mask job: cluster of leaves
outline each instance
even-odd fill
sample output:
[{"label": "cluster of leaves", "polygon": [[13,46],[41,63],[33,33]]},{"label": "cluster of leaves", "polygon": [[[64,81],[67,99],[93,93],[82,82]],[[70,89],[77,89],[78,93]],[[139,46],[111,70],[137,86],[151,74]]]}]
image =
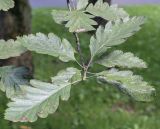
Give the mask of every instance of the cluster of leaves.
[{"label": "cluster of leaves", "polygon": [[[59,24],[63,24],[75,35],[78,49],[77,51],[75,50],[67,39],[61,39],[53,33],[47,35],[40,33],[19,37],[15,40],[7,40],[9,41],[0,40],[0,59],[6,59],[10,57],[20,56],[20,55],[28,50],[33,51],[37,53],[46,54],[51,56],[58,57],[61,61],[66,62],[72,61],[77,63],[80,65],[80,69],[70,67],[63,70],[58,73],[57,76],[51,78],[51,83],[43,82],[39,80],[32,79],[30,80],[26,79],[27,69],[23,67],[17,68],[13,66],[0,67],[0,89],[6,93],[7,97],[12,101],[8,104],[8,108],[5,113],[5,119],[16,122],[32,122],[36,121],[38,117],[44,118],[48,116],[48,114],[55,112],[59,104],[59,100],[68,100],[70,96],[71,85],[74,85],[79,82],[90,78],[90,75],[94,76],[97,81],[105,86],[110,84],[116,87],[129,96],[138,101],[151,101],[155,93],[155,89],[146,82],[138,75],[133,75],[133,72],[129,70],[124,70],[125,68],[129,69],[136,68],[147,68],[146,63],[130,52],[124,53],[120,50],[116,50],[108,54],[108,50],[112,47],[119,45],[125,42],[127,38],[131,36],[136,32],[140,30],[141,26],[145,21],[145,17],[131,17],[122,9],[114,5],[110,6],[102,0],[98,0],[95,5],[88,3],[88,0],[78,0],[76,6],[69,0],[68,3],[69,11],[63,10],[53,10],[52,15],[55,22]],[[94,26],[98,24],[92,19],[95,17],[100,17],[109,22],[104,26],[106,27],[99,26],[95,34],[91,37],[89,46],[90,50],[90,59],[87,63],[83,61],[80,45],[78,34],[82,32],[87,32],[95,29]],[[90,66],[94,67],[94,62],[105,67],[103,72],[93,73],[89,70]],[[81,63],[76,58],[75,54],[80,55]],[[96,57],[103,57],[101,58],[94,58]]]}]

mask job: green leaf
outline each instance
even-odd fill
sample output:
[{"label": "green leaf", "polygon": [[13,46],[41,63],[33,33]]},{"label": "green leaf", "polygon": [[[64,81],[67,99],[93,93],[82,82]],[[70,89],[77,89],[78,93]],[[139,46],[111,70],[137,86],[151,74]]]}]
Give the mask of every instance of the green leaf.
[{"label": "green leaf", "polygon": [[97,74],[98,75],[98,79],[100,82],[107,83],[111,84],[115,86],[123,92],[125,93],[134,99],[138,101],[149,101],[153,100],[153,96],[155,95],[155,89],[148,84],[148,83],[143,81],[142,77],[137,75],[132,75],[134,74],[130,71],[119,71],[115,69],[113,69],[111,70],[102,72]]},{"label": "green leaf", "polygon": [[48,34],[48,36],[45,35],[41,33],[37,33],[36,35],[32,35],[24,36],[18,39],[28,50],[37,52],[37,53],[50,55],[55,57],[59,57],[59,59],[65,62],[67,62],[73,60],[75,61],[74,53],[74,49],[73,48],[69,42],[68,40],[64,39],[62,40],[58,37],[52,33]]},{"label": "green leaf", "polygon": [[80,32],[84,32],[94,30],[96,29],[92,26],[94,25],[98,25],[97,24],[94,20],[90,19],[95,17],[82,11],[76,10],[70,12],[70,11],[57,10],[53,10],[52,13],[53,19],[54,19],[56,23],[60,24],[65,23],[65,27],[69,28],[69,32],[75,32],[79,33]]},{"label": "green leaf", "polygon": [[0,40],[0,59],[7,59],[7,58],[19,56],[23,53],[27,51],[27,49],[23,47],[19,41],[9,40],[8,41]]},{"label": "green leaf", "polygon": [[106,49],[111,47],[114,46],[118,45],[125,42],[127,38],[131,36],[136,32],[140,30],[140,25],[142,25],[143,24],[145,20],[144,17],[134,17],[132,18],[126,18],[122,20],[118,20],[114,22],[108,22],[104,29],[101,25],[98,29],[97,28],[96,35],[91,37],[90,44],[90,49],[92,58],[97,55],[99,54],[103,54],[106,50]]},{"label": "green leaf", "polygon": [[52,14],[54,21],[58,24],[65,24],[69,19],[68,18],[68,14],[69,16],[70,12],[65,10],[52,10]]},{"label": "green leaf", "polygon": [[130,52],[124,53],[123,52],[119,50],[116,50],[114,51],[107,56],[106,56],[100,60],[98,61],[97,62],[97,63],[109,68],[118,66],[119,67],[135,68],[147,68],[147,66],[145,62],[137,57],[136,57],[131,53]]},{"label": "green leaf", "polygon": [[23,93],[21,86],[22,85],[28,84],[28,80],[24,78],[24,77],[28,75],[28,69],[27,69],[24,67],[20,67],[16,68],[12,66],[6,66],[4,67],[0,67],[0,79],[1,77],[0,81],[1,79],[0,84],[0,89],[4,92],[6,92],[6,96],[9,98],[19,95]]},{"label": "green leaf", "polygon": [[98,0],[95,5],[91,4],[88,6],[86,10],[88,11],[86,12],[88,12],[94,15],[94,16],[101,17],[108,21],[108,20],[110,21],[119,20],[117,19],[128,17],[127,11],[126,13],[122,8],[118,8],[117,5],[113,5],[109,6],[107,2],[103,2],[103,0]]},{"label": "green leaf", "polygon": [[80,10],[85,8],[88,4],[89,3],[88,0],[78,0],[77,5],[77,9]]},{"label": "green leaf", "polygon": [[6,11],[9,10],[9,9],[14,7],[14,1],[12,0],[0,0],[0,10]]},{"label": "green leaf", "polygon": [[48,114],[54,113],[58,107],[60,98],[65,101],[69,99],[70,95],[70,93],[71,85],[81,81],[81,72],[75,68],[68,68],[65,70],[60,72],[57,76],[52,78],[52,83],[40,82],[42,81],[35,80],[31,80],[30,84],[34,87],[24,87],[26,92],[26,94],[24,97],[20,97],[12,98],[12,101],[14,102],[10,102],[8,105],[9,107],[6,111],[5,115],[5,119],[16,122],[20,121],[21,122],[33,122],[37,120],[38,116],[42,118],[44,118],[48,116]]},{"label": "green leaf", "polygon": [[96,29],[91,25],[97,25],[97,23],[93,20],[90,18],[95,18],[91,15],[83,13],[85,12],[77,11],[72,11],[68,17],[68,21],[69,20],[66,25],[66,27],[68,27],[70,32],[84,32],[94,30]]}]

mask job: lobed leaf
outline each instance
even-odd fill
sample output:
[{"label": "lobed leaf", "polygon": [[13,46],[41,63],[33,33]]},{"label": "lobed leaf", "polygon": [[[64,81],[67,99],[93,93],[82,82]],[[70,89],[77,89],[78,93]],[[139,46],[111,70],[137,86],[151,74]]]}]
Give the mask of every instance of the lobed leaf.
[{"label": "lobed leaf", "polygon": [[90,0],[78,0],[77,3],[77,10],[79,10],[83,9],[88,5],[89,1]]},{"label": "lobed leaf", "polygon": [[27,49],[23,47],[19,41],[10,40],[6,41],[4,40],[0,40],[0,59],[7,59],[7,58],[19,56],[23,53],[27,51]]},{"label": "lobed leaf", "polygon": [[106,56],[100,60],[98,61],[97,62],[97,63],[109,68],[118,66],[119,67],[135,68],[147,68],[147,66],[145,62],[137,57],[136,57],[131,53],[130,52],[124,53],[123,52],[119,50],[116,50],[114,51],[107,56]]},{"label": "lobed leaf", "polygon": [[97,24],[92,18],[93,18],[95,17],[82,11],[76,10],[70,12],[70,11],[57,10],[53,10],[52,13],[53,19],[54,19],[56,23],[61,24],[65,23],[65,27],[69,28],[69,32],[84,32],[94,30],[96,29],[92,26],[94,25],[98,25]]},{"label": "lobed leaf", "polygon": [[91,4],[87,7],[86,11],[94,15],[95,16],[100,17],[108,21],[114,21],[119,19],[124,18],[129,16],[127,12],[125,12],[122,8],[118,8],[117,5],[113,5],[109,6],[110,5],[106,2],[103,2],[103,0],[98,0],[95,5]]},{"label": "lobed leaf", "polygon": [[12,98],[13,103],[11,101],[8,105],[9,108],[6,111],[5,115],[5,119],[16,122],[20,121],[21,122],[33,122],[37,120],[38,116],[42,118],[44,118],[48,116],[48,114],[54,113],[58,107],[60,98],[65,101],[69,99],[70,95],[70,93],[71,85],[81,81],[81,73],[78,69],[74,68],[67,68],[66,70],[62,71],[56,76],[52,78],[52,83],[40,82],[42,81],[35,80],[31,80],[30,83],[33,87],[24,87],[26,92],[26,95],[23,97],[18,97]]},{"label": "lobed leaf", "polygon": [[0,89],[4,92],[6,92],[6,96],[9,98],[11,98],[18,95],[23,94],[22,88],[21,85],[23,85],[28,84],[28,80],[26,79],[25,78],[26,75],[28,75],[28,69],[24,67],[18,67],[18,68],[11,66],[7,66],[3,67],[0,67]]},{"label": "lobed leaf", "polygon": [[107,71],[103,71],[103,72],[96,74],[98,75],[98,79],[100,82],[107,83],[111,84],[115,86],[123,92],[125,93],[134,99],[138,101],[149,101],[153,100],[153,96],[155,95],[155,89],[146,82],[144,82],[141,76],[135,75],[130,71],[119,71],[115,69],[114,69]]},{"label": "lobed leaf", "polygon": [[58,24],[65,24],[69,19],[68,20],[68,15],[70,15],[70,12],[65,10],[52,10],[52,14],[54,21]]},{"label": "lobed leaf", "polygon": [[14,7],[14,1],[12,0],[0,0],[0,10],[6,11],[9,10],[9,9]]},{"label": "lobed leaf", "polygon": [[90,49],[92,58],[97,55],[99,54],[103,54],[106,50],[106,49],[111,47],[114,46],[124,43],[128,37],[132,36],[134,33],[140,30],[140,26],[144,23],[145,20],[144,17],[138,17],[128,18],[128,17],[122,20],[118,20],[114,22],[108,22],[104,29],[101,25],[98,29],[97,28],[96,35],[91,37],[90,44]]},{"label": "lobed leaf", "polygon": [[45,35],[41,33],[37,33],[36,35],[30,34],[32,35],[24,36],[18,39],[28,50],[37,52],[37,53],[50,55],[55,57],[59,57],[60,60],[66,62],[71,61],[71,60],[75,61],[74,53],[74,49],[73,48],[69,42],[68,40],[64,39],[62,40],[58,37],[52,33],[48,34],[48,36]]}]

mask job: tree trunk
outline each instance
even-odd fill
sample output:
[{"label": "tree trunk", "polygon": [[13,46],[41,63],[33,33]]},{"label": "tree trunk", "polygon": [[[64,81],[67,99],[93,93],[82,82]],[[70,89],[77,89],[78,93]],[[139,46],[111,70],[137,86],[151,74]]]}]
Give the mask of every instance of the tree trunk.
[{"label": "tree trunk", "polygon": [[[12,39],[16,39],[17,36],[21,36],[25,34],[29,34],[31,31],[31,8],[28,0],[14,0],[15,2],[15,7],[7,12],[0,11],[0,39],[6,39],[4,40]],[[22,56],[13,58],[6,59],[4,60],[0,60],[0,66],[8,65],[23,66],[21,65],[28,67],[32,72],[32,57],[30,52],[25,52],[27,53],[22,54]]]}]

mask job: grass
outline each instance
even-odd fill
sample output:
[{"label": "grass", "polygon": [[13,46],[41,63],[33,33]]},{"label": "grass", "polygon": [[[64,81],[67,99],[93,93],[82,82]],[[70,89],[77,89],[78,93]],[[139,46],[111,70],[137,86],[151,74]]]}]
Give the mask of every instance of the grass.
[{"label": "grass", "polygon": [[[92,80],[87,82],[83,82],[77,86],[72,88],[70,101],[65,102],[61,102],[58,111],[54,114],[45,119],[40,119],[36,122],[27,124],[21,123],[14,123],[12,124],[6,121],[1,118],[0,123],[0,128],[5,129],[23,129],[27,126],[33,129],[160,129],[160,123],[159,121],[160,117],[160,112],[159,110],[160,106],[159,97],[160,88],[158,87],[160,84],[160,56],[159,52],[160,46],[160,16],[159,14],[160,10],[159,6],[133,6],[124,8],[132,15],[145,15],[148,19],[142,30],[132,37],[124,44],[117,48],[126,51],[130,51],[134,53],[141,58],[145,60],[148,64],[149,69],[139,70],[133,70],[138,74],[142,75],[144,79],[154,85],[157,90],[157,96],[154,101],[150,103],[146,103],[134,102],[124,95],[120,93],[112,87],[106,87],[102,85],[97,84],[95,80]],[[71,34],[67,32],[67,29],[54,23],[51,17],[50,13],[51,9],[37,9],[33,11],[33,33],[41,32],[46,33],[53,32],[59,36],[64,37],[68,39],[74,44],[75,41]],[[50,56],[34,54],[35,78],[47,81],[53,76],[61,69],[66,67],[62,62]],[[82,39],[82,46],[84,49],[83,53],[89,55],[88,50],[89,39],[89,35],[81,35]],[[5,105],[7,100],[2,97],[5,94],[0,94],[0,104]],[[1,110],[1,115],[6,107],[6,106],[0,106]],[[73,64],[71,63],[67,63],[67,67]]]}]

